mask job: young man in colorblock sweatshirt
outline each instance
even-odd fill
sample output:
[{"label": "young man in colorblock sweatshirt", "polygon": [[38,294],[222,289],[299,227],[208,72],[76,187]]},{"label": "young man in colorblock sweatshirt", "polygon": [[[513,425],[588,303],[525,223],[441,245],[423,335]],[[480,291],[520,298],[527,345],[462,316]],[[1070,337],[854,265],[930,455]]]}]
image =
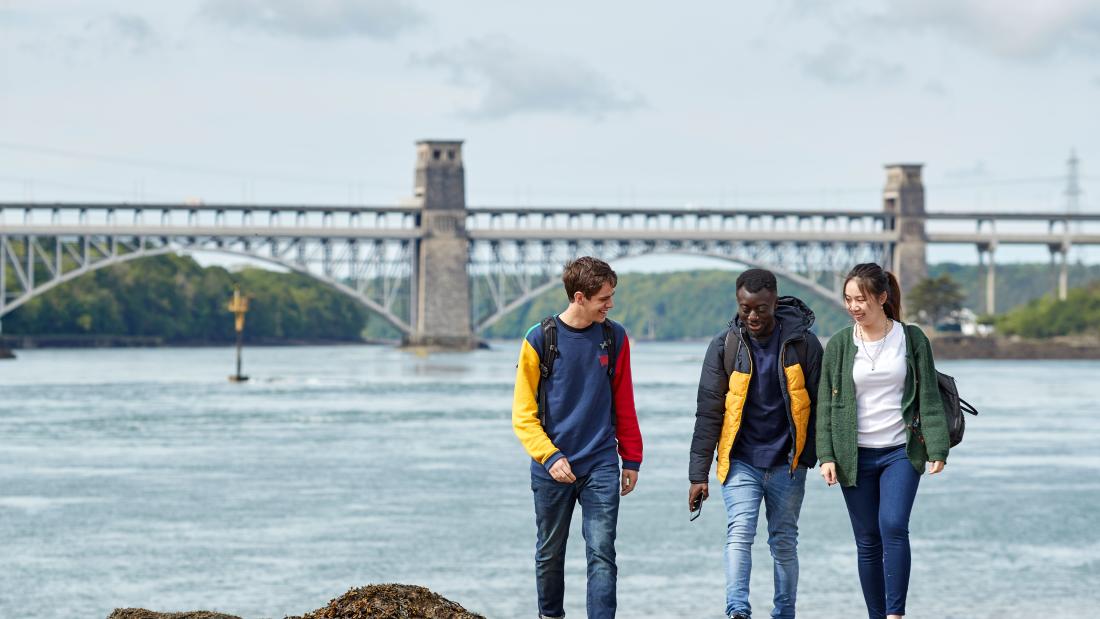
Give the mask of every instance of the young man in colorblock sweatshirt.
[{"label": "young man in colorblock sweatshirt", "polygon": [[[521,344],[512,412],[513,429],[531,458],[531,477],[537,529],[536,580],[540,618],[564,618],[564,556],[574,505],[581,506],[587,557],[587,616],[593,619],[614,618],[616,610],[616,582],[615,543],[619,498],[635,489],[642,457],[642,440],[635,410],[630,365],[629,341],[623,327],[607,319],[618,277],[607,263],[592,257],[581,257],[566,265],[562,277],[569,304],[565,312],[530,328]],[[545,381],[543,402],[546,410],[540,410],[540,381]],[[556,353],[547,352],[547,337],[556,342]],[[553,369],[544,379],[543,370],[549,366]]]}]

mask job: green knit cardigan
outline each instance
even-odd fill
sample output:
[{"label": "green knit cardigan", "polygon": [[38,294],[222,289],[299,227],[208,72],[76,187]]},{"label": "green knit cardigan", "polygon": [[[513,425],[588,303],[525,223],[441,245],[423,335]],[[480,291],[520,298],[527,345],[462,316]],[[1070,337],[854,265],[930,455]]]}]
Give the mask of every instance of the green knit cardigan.
[{"label": "green knit cardigan", "polygon": [[[829,339],[823,356],[816,411],[816,449],[821,463],[835,462],[838,481],[844,486],[855,486],[857,482],[858,460],[858,444],[856,393],[853,374],[856,346],[853,340],[853,325],[839,331]],[[923,475],[927,461],[946,461],[951,446],[930,343],[924,333],[916,325],[906,325],[906,354],[908,366],[902,400],[903,417],[906,427],[906,452],[914,468]],[[913,415],[919,404],[921,430],[915,433],[912,428]]]}]

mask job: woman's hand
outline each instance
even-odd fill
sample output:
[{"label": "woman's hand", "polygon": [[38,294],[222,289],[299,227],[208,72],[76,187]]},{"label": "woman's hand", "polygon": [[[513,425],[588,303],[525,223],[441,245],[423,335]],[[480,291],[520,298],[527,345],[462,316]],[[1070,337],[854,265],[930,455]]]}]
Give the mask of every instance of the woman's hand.
[{"label": "woman's hand", "polygon": [[820,472],[827,485],[830,486],[837,484],[836,470],[836,466],[834,462],[829,462],[827,463],[822,463]]},{"label": "woman's hand", "polygon": [[939,473],[943,471],[945,465],[945,461],[931,461],[929,467],[929,474],[935,474]]}]

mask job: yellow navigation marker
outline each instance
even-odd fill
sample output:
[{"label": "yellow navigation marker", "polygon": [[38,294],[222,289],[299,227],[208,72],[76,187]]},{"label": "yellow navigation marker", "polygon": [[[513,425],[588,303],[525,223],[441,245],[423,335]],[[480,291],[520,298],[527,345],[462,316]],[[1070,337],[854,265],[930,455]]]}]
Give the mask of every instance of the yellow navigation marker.
[{"label": "yellow navigation marker", "polygon": [[239,285],[235,285],[233,297],[228,306],[228,310],[235,315],[236,347],[236,374],[228,377],[231,382],[243,382],[248,380],[248,376],[241,375],[242,356],[243,334],[245,319],[245,315],[249,308],[249,301],[247,297],[241,295]]}]

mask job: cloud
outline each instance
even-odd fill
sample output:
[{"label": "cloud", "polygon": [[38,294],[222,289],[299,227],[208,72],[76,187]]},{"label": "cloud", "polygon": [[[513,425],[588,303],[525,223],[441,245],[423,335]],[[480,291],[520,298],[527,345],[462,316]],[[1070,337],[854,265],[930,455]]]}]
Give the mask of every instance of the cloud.
[{"label": "cloud", "polygon": [[989,174],[984,161],[978,160],[972,166],[950,169],[945,171],[945,177],[954,180],[971,180],[985,178],[989,176]]},{"label": "cloud", "polygon": [[833,42],[817,53],[801,55],[802,70],[809,76],[831,85],[850,85],[866,83],[884,83],[898,80],[905,75],[905,69],[901,64],[889,63],[873,58],[857,55],[852,48],[844,44]]},{"label": "cloud", "polygon": [[869,17],[869,22],[875,27],[894,31],[927,32],[947,37],[967,46],[1007,58],[1028,59],[1047,57],[1060,50],[1083,53],[1095,53],[1100,47],[1100,3],[1092,0],[965,0],[887,0],[882,12]]},{"label": "cloud", "polygon": [[146,55],[162,45],[161,37],[145,18],[137,14],[110,13],[79,22],[63,32],[58,32],[51,35],[26,38],[17,45],[19,49],[27,53],[65,58],[78,61],[89,58],[89,53],[98,52],[105,55],[122,53],[138,56]]},{"label": "cloud", "polygon": [[638,94],[628,93],[579,59],[555,56],[521,48],[507,37],[497,36],[468,41],[461,46],[414,59],[414,63],[423,66],[448,70],[457,85],[481,89],[481,99],[474,108],[466,111],[467,117],[484,120],[501,119],[523,114],[538,113],[558,114],[601,119],[610,114],[632,110],[644,106],[644,99]]},{"label": "cloud", "polygon": [[257,30],[280,35],[290,35],[308,39],[323,39],[349,37],[364,37],[384,40],[393,38],[425,21],[421,13],[402,0],[206,0],[200,10],[200,15],[207,19],[230,27]]},{"label": "cloud", "polygon": [[97,31],[103,40],[113,40],[114,44],[135,53],[143,53],[159,46],[159,38],[146,19],[137,15],[113,13],[104,18],[89,23],[89,29]]},{"label": "cloud", "polygon": [[927,81],[924,86],[923,89],[926,93],[938,96],[946,96],[949,92],[946,86],[939,80],[934,78]]}]

